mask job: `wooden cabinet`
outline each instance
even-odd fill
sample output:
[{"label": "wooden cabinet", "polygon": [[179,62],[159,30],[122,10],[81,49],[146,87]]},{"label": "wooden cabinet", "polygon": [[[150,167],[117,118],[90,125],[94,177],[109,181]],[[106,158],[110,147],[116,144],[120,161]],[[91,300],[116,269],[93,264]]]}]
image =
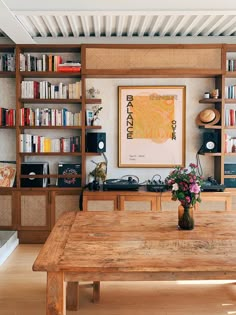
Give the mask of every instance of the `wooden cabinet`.
[{"label": "wooden cabinet", "polygon": [[45,241],[50,231],[51,227],[50,221],[51,217],[50,212],[50,199],[49,192],[45,191],[37,191],[21,190],[18,195],[18,205],[19,209],[18,218],[18,224],[19,236],[20,242],[25,243],[40,243]]},{"label": "wooden cabinet", "polygon": [[[83,211],[172,211],[177,214],[177,210],[180,202],[171,200],[171,192],[149,192],[140,190],[138,191],[95,191],[97,192],[89,191],[84,191],[83,196]],[[220,211],[228,211],[232,210],[232,192],[203,192],[201,195],[202,203],[196,206],[196,210],[212,209]]]},{"label": "wooden cabinet", "polygon": [[55,224],[55,223],[63,212],[68,211],[79,211],[80,209],[80,194],[77,190],[63,191],[58,190],[56,191],[52,191],[51,194],[51,227],[52,229]]},{"label": "wooden cabinet", "polygon": [[0,210],[0,229],[6,230],[7,229],[12,230],[16,229],[17,225],[17,202],[16,204],[17,197],[17,193],[15,190],[11,189],[1,189],[0,192],[0,205],[1,203]]}]

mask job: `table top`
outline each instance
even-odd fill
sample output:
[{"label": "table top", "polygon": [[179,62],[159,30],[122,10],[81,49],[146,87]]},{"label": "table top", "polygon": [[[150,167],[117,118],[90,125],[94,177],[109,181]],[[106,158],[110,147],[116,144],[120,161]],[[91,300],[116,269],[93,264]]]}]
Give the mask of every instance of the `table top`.
[{"label": "table top", "polygon": [[86,273],[111,273],[118,272],[123,273],[140,272],[230,272],[236,272],[236,212],[195,211],[195,230],[188,231],[178,230],[177,225],[177,212],[173,211],[161,212],[130,212],[126,211],[104,212],[98,212],[66,212],[60,217],[39,254],[33,266],[33,270],[37,271],[58,272],[56,271]]}]

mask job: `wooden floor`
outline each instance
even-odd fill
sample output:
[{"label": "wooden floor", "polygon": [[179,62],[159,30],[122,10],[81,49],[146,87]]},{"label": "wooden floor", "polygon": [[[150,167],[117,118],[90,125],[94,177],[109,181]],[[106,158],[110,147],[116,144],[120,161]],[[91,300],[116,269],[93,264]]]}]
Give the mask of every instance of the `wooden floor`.
[{"label": "wooden floor", "polygon": [[[101,285],[101,300],[99,304],[94,304],[90,302],[92,290],[89,286],[84,283],[80,290],[80,310],[76,312],[74,311],[67,311],[67,315],[77,314],[88,315],[158,315],[236,315],[236,284],[232,283],[216,282],[132,282],[103,282]],[[17,248],[0,268],[0,315],[45,315],[45,293],[46,273],[32,272],[32,265],[40,248],[40,245],[19,245]]]}]

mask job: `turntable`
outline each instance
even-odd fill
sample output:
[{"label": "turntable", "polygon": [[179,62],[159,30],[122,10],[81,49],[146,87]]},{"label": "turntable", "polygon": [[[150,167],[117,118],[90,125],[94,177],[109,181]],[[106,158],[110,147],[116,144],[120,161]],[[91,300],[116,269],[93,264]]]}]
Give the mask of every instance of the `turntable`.
[{"label": "turntable", "polygon": [[136,191],[139,189],[140,185],[137,180],[130,176],[129,176],[127,180],[122,178],[120,179],[109,179],[103,182],[103,189],[104,191],[117,190],[121,190]]}]

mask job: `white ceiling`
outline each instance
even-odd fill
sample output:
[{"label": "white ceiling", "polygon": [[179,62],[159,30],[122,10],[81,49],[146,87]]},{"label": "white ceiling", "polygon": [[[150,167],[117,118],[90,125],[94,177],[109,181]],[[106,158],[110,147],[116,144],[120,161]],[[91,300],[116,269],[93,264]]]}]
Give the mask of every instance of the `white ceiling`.
[{"label": "white ceiling", "polygon": [[141,43],[190,42],[215,42],[236,43],[236,0],[217,1],[207,0],[198,0],[197,4],[187,0],[167,0],[160,2],[152,0],[121,0],[117,1],[99,0],[89,0],[85,1],[73,0],[62,1],[56,0],[43,0],[39,1],[25,0],[0,0],[0,41],[11,41],[18,44],[35,43],[106,43],[110,42]]}]

